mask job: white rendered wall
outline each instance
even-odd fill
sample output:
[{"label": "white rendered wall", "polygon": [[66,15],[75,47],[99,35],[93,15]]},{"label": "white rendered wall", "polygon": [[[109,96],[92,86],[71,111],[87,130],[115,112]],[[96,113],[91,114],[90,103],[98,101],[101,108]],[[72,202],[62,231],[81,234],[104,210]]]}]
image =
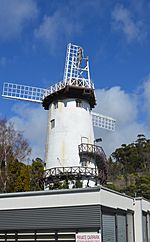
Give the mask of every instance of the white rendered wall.
[{"label": "white rendered wall", "polygon": [[[82,138],[82,142],[86,142],[90,144],[94,144],[94,135],[92,121],[92,116],[90,110],[90,106],[88,102],[82,100],[82,107],[76,107],[76,99],[66,99],[64,100],[58,101],[58,108],[56,108],[54,103],[50,104],[49,110],[48,121],[48,132],[47,136],[46,155],[45,159],[46,163],[46,169],[56,167],[79,166],[80,164],[79,154],[78,147],[81,143]],[[53,129],[51,126],[51,120],[55,120],[55,126]]]},{"label": "white rendered wall", "polygon": [[148,242],[150,242],[150,202],[148,200],[142,199],[142,211],[146,212],[147,214],[147,228],[148,238]]},{"label": "white rendered wall", "polygon": [[4,194],[0,194],[0,210],[19,209],[37,208],[52,207],[80,206],[87,205],[94,205],[98,204],[104,206],[115,209],[119,208],[125,210],[130,209],[128,210],[133,210],[133,199],[129,197],[125,196],[114,191],[106,188],[104,187],[94,187],[96,188],[76,189],[70,189],[58,191],[46,191],[32,192],[14,193]]},{"label": "white rendered wall", "polygon": [[139,200],[135,200],[134,211],[134,223],[135,237],[135,241],[138,242],[143,242],[143,231],[142,216],[142,201],[140,198]]},{"label": "white rendered wall", "polygon": [[125,210],[130,209],[128,210],[133,210],[133,198],[130,197],[124,194],[122,194],[118,192],[114,191],[104,187],[102,187],[102,188],[99,194],[100,194],[100,201],[101,205],[115,209],[119,208],[120,209]]}]

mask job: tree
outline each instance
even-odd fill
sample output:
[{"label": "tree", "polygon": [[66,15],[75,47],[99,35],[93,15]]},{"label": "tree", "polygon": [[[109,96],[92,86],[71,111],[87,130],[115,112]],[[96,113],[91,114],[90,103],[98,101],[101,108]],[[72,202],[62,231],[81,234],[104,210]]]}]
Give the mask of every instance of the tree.
[{"label": "tree", "polygon": [[[143,134],[139,134],[137,137],[136,141],[128,145],[124,144],[119,148],[116,149],[112,154],[108,162],[108,173],[109,181],[112,182],[112,187],[113,187],[117,190],[127,193],[127,194],[132,196],[139,195],[143,196],[146,198],[150,199],[150,188],[149,190],[150,184],[150,140],[146,138]],[[123,178],[124,180],[124,185],[123,182]]]},{"label": "tree", "polygon": [[144,168],[150,168],[150,140],[147,140],[144,135],[138,135],[138,139],[134,142],[130,144],[127,145],[125,144],[122,145],[121,148],[116,149],[115,152],[112,153],[112,157],[114,161],[121,164],[123,169],[122,172],[122,174],[128,174],[132,173],[139,172],[143,171]]},{"label": "tree", "polygon": [[14,163],[17,161],[21,162],[25,160],[30,154],[31,153],[31,149],[27,141],[23,136],[23,133],[16,130],[15,129],[13,124],[5,119],[0,119],[0,186],[1,192],[7,192],[8,186],[7,181],[8,183],[9,177],[9,173],[8,169],[10,163]]},{"label": "tree", "polygon": [[43,190],[44,186],[43,179],[44,166],[43,162],[40,158],[36,158],[36,159],[32,161],[32,164],[30,168],[30,189],[33,191]]},{"label": "tree", "polygon": [[135,186],[136,184],[136,192],[135,190],[136,194],[134,195],[138,196],[141,196],[146,198],[149,199],[150,199],[150,176],[141,176],[143,177],[138,176],[136,179]]},{"label": "tree", "polygon": [[16,160],[17,161],[9,162],[8,167],[7,188],[7,192],[21,192],[30,191],[30,177],[29,168],[30,166],[23,163],[19,162]]}]

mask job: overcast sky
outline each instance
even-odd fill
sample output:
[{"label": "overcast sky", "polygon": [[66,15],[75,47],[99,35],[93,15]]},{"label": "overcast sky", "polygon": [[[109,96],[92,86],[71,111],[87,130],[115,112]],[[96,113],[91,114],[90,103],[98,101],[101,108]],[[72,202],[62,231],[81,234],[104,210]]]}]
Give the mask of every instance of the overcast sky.
[{"label": "overcast sky", "polygon": [[[146,138],[150,138],[150,63],[149,59],[150,51],[150,2],[145,0],[116,1],[102,0],[53,0],[49,1],[45,0],[0,0],[0,89],[2,93],[2,86],[4,81],[45,88],[63,79],[64,66],[67,43],[73,43],[82,46],[89,57],[91,77],[95,85],[96,90],[97,106],[94,110],[102,114],[111,116],[117,120],[116,131],[112,132],[95,129],[95,136],[103,138],[103,145],[104,149],[108,155],[123,143],[128,143],[133,142],[136,138],[137,134],[145,134]],[[47,113],[39,104],[33,104],[26,102],[7,100],[0,97],[0,116],[12,120],[15,124],[16,128],[23,131],[33,149],[32,158],[39,157],[44,158],[44,152],[46,131]]]}]

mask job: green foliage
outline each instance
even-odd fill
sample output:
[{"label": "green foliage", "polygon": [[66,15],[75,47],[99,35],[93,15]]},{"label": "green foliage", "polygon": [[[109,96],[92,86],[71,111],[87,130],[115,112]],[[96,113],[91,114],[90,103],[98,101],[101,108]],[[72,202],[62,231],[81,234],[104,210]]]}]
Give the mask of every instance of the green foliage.
[{"label": "green foliage", "polygon": [[135,184],[137,189],[136,190],[138,196],[142,196],[148,199],[150,199],[150,176],[144,176],[140,177],[137,177]]},{"label": "green foliage", "polygon": [[[145,138],[144,134],[139,134],[136,141],[128,145],[124,144],[119,148],[114,151],[108,161],[108,179],[111,183],[112,188],[116,190],[127,194],[133,196],[142,196],[148,199],[150,199],[150,140]],[[106,186],[110,187],[110,183]]]},{"label": "green foliage", "polygon": [[82,181],[78,180],[76,180],[75,184],[75,188],[82,188],[83,186],[83,185]]},{"label": "green foliage", "polygon": [[127,173],[131,173],[143,171],[143,169],[150,169],[150,141],[149,139],[147,140],[144,135],[138,135],[137,139],[135,142],[128,145],[123,144],[121,147],[121,148],[116,149],[116,151],[112,153],[112,157],[114,161],[120,163],[122,166],[122,172]]},{"label": "green foliage", "polygon": [[62,184],[62,189],[69,189],[69,181],[66,179]]},{"label": "green foliage", "polygon": [[7,192],[18,192],[29,191],[30,189],[30,177],[28,168],[29,167],[24,164],[15,160],[17,161],[10,162],[8,168],[8,177],[7,188]]},{"label": "green foliage", "polygon": [[4,119],[0,119],[0,192],[21,192],[33,190],[43,190],[43,184],[42,180],[44,168],[43,164],[41,159],[37,158],[37,159],[33,161],[31,165],[27,165],[23,162],[27,160],[31,152],[31,149],[27,141],[23,136],[23,133],[16,130],[15,129],[13,124]]},{"label": "green foliage", "polygon": [[63,180],[65,181],[58,182],[54,182],[54,184],[49,186],[49,190],[56,190],[54,189],[58,190],[65,189],[69,189],[69,181],[67,180]]},{"label": "green foliage", "polygon": [[55,182],[54,184],[49,186],[49,190],[54,190],[57,189],[55,190],[59,189],[57,190],[64,189],[62,187],[62,183],[60,182]]},{"label": "green foliage", "polygon": [[49,189],[52,190],[56,189],[60,190],[61,189],[69,189],[70,185],[71,185],[72,188],[82,188],[83,184],[81,183],[83,182],[78,179],[76,181],[66,178],[66,180],[59,182],[54,182],[54,184],[49,186]]},{"label": "green foliage", "polygon": [[32,191],[43,190],[44,188],[43,178],[44,166],[42,160],[39,158],[35,158],[37,159],[32,161],[32,165],[29,167],[30,173],[30,188]]},{"label": "green foliage", "polygon": [[[43,177],[44,166],[43,165],[42,161],[38,158],[34,161],[33,161],[31,165],[27,165],[17,160],[10,160],[7,167],[7,179],[6,188],[5,192],[17,192],[34,191],[43,190],[44,186],[42,177]],[[0,183],[0,191],[3,192],[3,184]]]}]

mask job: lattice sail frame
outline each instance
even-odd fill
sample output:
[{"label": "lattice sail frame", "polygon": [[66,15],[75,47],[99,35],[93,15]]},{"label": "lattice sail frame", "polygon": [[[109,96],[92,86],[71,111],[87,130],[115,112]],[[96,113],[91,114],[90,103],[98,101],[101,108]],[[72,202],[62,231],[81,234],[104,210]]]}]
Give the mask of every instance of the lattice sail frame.
[{"label": "lattice sail frame", "polygon": [[42,103],[43,98],[48,94],[48,90],[46,89],[34,87],[28,86],[17,84],[5,82],[3,86],[3,91],[2,96],[6,98],[17,99],[21,100],[34,102],[41,103]]},{"label": "lattice sail frame", "polygon": [[102,115],[103,114],[100,114],[92,112],[92,118],[93,126],[96,127],[101,128],[112,131],[115,131],[115,128],[116,120],[110,117]]},{"label": "lattice sail frame", "polygon": [[65,84],[70,86],[72,85],[90,88],[94,89],[94,85],[91,80],[90,77],[89,64],[88,57],[85,57],[84,55],[84,51],[82,47],[75,45],[71,44],[68,44],[66,59],[64,73],[64,77],[63,79]]}]

